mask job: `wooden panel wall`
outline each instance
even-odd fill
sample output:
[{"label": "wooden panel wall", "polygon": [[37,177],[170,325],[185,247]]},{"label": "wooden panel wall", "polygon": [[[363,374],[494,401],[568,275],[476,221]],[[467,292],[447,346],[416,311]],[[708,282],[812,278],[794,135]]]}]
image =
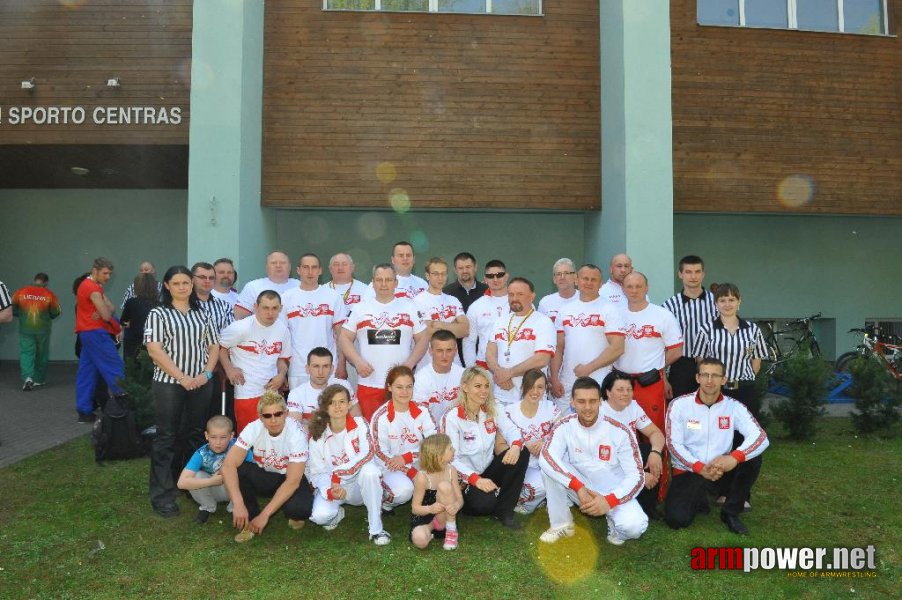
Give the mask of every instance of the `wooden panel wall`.
[{"label": "wooden panel wall", "polygon": [[[672,30],[675,208],[682,211],[839,213],[846,214],[902,214],[902,40],[897,38],[839,34],[697,26],[695,0],[673,0],[671,16]],[[902,15],[902,0],[890,0],[895,16]]]},{"label": "wooden panel wall", "polygon": [[323,12],[321,0],[266,3],[265,58],[263,205],[282,206],[387,207],[393,190],[403,190],[414,208],[597,209],[600,191],[598,0],[545,0],[543,17]]},{"label": "wooden panel wall", "polygon": [[[0,117],[0,144],[185,144],[188,140],[192,0],[0,0]],[[92,125],[91,113],[96,106],[118,106],[182,107],[181,125]],[[10,125],[8,108],[12,106],[83,106],[88,114],[83,125]],[[33,91],[21,90],[20,82],[31,77],[37,81]],[[120,76],[121,88],[107,89],[106,80],[114,76]]]}]

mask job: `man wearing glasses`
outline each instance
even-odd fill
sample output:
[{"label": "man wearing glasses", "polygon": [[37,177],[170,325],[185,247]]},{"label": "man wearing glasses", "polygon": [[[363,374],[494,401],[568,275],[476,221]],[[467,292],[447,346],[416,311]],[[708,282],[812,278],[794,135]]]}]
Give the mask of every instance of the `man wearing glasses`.
[{"label": "man wearing glasses", "polygon": [[[666,444],[672,460],[673,478],[665,503],[665,520],[670,527],[676,529],[690,526],[697,514],[707,514],[710,510],[707,494],[709,490],[716,496],[726,496],[719,518],[730,531],[741,535],[748,534],[748,529],[738,517],[761,470],[761,455],[769,444],[768,436],[742,403],[722,393],[725,371],[724,363],[715,358],[705,358],[699,364],[696,379],[700,386],[697,392],[684,395],[673,400],[667,410],[666,427]],[[734,431],[743,435],[743,442],[734,449]]]},{"label": "man wearing glasses", "polygon": [[509,308],[507,294],[508,273],[505,265],[501,260],[493,259],[486,264],[484,276],[488,286],[488,293],[474,302],[467,311],[467,318],[469,322],[469,332],[463,343],[463,351],[464,365],[468,367],[477,365],[488,369],[485,356],[487,344],[492,338],[495,323],[501,317],[509,313]]},{"label": "man wearing glasses", "polygon": [[562,306],[573,299],[576,293],[576,266],[570,258],[561,258],[554,263],[552,272],[553,276],[553,282],[557,288],[557,292],[545,296],[539,301],[538,311],[550,318],[553,324],[557,324],[557,316]]}]

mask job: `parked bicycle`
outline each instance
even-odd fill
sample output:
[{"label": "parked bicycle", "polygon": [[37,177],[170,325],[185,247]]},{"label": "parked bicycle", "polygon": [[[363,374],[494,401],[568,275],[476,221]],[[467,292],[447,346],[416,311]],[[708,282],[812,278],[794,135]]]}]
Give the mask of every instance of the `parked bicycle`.
[{"label": "parked bicycle", "polygon": [[786,322],[781,330],[773,330],[773,321],[761,321],[757,322],[767,344],[768,358],[762,363],[762,371],[769,379],[779,367],[791,358],[800,353],[812,358],[820,358],[821,352],[816,335],[811,324],[822,317],[822,312],[807,317]]},{"label": "parked bicycle", "polygon": [[860,357],[871,357],[881,363],[897,381],[902,381],[902,347],[899,343],[901,340],[896,336],[888,336],[888,341],[881,340],[879,328],[875,327],[849,329],[849,333],[858,333],[862,335],[862,340],[854,351],[844,353],[836,360],[835,368],[838,373],[848,373],[854,360]]}]

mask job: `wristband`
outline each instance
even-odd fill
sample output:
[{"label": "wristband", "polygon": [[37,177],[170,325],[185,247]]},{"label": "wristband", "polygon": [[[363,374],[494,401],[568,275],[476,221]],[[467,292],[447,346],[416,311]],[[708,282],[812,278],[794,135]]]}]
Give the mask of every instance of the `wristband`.
[{"label": "wristband", "polygon": [[658,454],[663,460],[663,455],[660,450],[652,449],[651,448],[650,453],[654,453]]},{"label": "wristband", "polygon": [[205,371],[202,373],[206,376],[207,380],[208,381],[212,380],[213,376],[213,372],[211,371]]}]

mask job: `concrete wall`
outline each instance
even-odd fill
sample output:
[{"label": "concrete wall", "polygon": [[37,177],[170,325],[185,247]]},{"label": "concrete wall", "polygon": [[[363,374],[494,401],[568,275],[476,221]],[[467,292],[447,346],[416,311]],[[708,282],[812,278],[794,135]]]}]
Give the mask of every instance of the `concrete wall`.
[{"label": "concrete wall", "polygon": [[698,254],[706,260],[706,283],[728,281],[737,285],[743,296],[741,315],[751,318],[799,318],[821,311],[826,320],[817,329],[823,353],[830,358],[852,348],[858,339],[847,332],[851,327],[863,327],[866,318],[902,319],[902,218],[721,215],[676,214],[674,221],[676,261],[685,254]]},{"label": "concrete wall", "polygon": [[[71,289],[73,279],[90,268],[93,259],[98,256],[110,257],[115,266],[113,277],[107,287],[107,292],[118,308],[124,291],[135,275],[142,260],[155,262],[160,279],[167,266],[184,262],[186,254],[186,213],[187,191],[180,190],[12,190],[0,190],[0,278],[12,291],[29,283],[36,272],[45,270],[50,276],[50,287],[60,298],[64,313],[54,322],[50,360],[74,360],[74,299]],[[0,327],[0,360],[18,360],[17,325]]]}]

